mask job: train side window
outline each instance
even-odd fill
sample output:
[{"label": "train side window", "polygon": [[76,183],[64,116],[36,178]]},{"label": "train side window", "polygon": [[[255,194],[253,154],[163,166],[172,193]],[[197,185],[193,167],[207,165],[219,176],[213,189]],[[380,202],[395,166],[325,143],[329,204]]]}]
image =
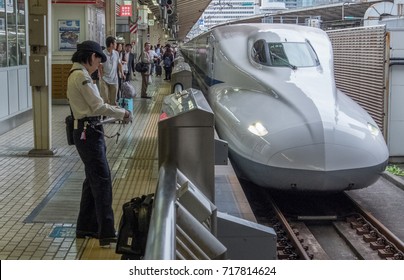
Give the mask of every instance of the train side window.
[{"label": "train side window", "polygon": [[268,63],[266,52],[266,42],[263,40],[259,40],[254,43],[252,51],[252,57],[254,61],[260,64],[262,64],[267,65]]}]

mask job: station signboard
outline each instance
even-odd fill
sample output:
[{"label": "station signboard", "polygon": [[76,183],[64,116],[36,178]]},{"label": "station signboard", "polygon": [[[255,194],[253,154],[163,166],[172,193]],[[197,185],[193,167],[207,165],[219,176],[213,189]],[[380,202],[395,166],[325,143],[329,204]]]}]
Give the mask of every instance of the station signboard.
[{"label": "station signboard", "polygon": [[148,26],[148,9],[146,5],[140,5],[138,9],[138,29],[141,30],[146,30]]}]

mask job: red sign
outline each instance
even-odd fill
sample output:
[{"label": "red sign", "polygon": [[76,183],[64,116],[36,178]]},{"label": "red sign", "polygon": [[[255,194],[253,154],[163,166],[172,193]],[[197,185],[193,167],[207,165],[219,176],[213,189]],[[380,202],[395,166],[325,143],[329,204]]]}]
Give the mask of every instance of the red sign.
[{"label": "red sign", "polygon": [[130,5],[121,5],[120,7],[120,11],[119,16],[132,16],[132,6]]}]

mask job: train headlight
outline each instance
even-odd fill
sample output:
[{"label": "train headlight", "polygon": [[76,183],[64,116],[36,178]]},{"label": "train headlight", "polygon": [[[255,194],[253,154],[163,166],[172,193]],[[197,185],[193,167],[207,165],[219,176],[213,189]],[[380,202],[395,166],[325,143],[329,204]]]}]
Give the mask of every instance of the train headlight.
[{"label": "train headlight", "polygon": [[248,127],[248,129],[249,131],[254,134],[258,136],[266,136],[264,135],[268,134],[268,130],[259,122],[257,122],[252,124]]},{"label": "train headlight", "polygon": [[378,127],[370,123],[367,124],[369,131],[370,129],[371,134],[375,136],[378,136],[380,131],[379,131]]}]

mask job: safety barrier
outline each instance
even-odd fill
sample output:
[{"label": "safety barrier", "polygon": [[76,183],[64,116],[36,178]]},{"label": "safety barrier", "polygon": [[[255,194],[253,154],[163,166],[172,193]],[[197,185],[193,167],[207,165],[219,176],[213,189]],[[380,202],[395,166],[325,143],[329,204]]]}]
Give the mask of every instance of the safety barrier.
[{"label": "safety barrier", "polygon": [[178,259],[276,259],[276,236],[273,229],[269,228],[218,212],[215,203],[214,168],[215,163],[227,163],[227,143],[214,139],[214,115],[201,91],[190,88],[168,96],[163,100],[163,111],[158,125],[159,177],[144,258],[149,260]]},{"label": "safety barrier", "polygon": [[[201,93],[197,94],[193,89],[165,97],[163,108],[163,113],[158,127],[159,153],[159,164],[160,168],[159,181],[156,192],[156,197],[149,230],[145,259],[223,259],[226,255],[226,248],[214,237],[216,208],[212,202],[214,198],[214,119],[212,111]],[[195,183],[201,187],[196,188]],[[193,182],[187,178],[193,178]]]},{"label": "safety barrier", "polygon": [[171,75],[171,78],[172,92],[176,93],[185,89],[191,88],[192,86],[192,72],[190,67],[188,63],[185,62],[183,57],[179,54],[174,61],[174,65],[173,71]]}]

